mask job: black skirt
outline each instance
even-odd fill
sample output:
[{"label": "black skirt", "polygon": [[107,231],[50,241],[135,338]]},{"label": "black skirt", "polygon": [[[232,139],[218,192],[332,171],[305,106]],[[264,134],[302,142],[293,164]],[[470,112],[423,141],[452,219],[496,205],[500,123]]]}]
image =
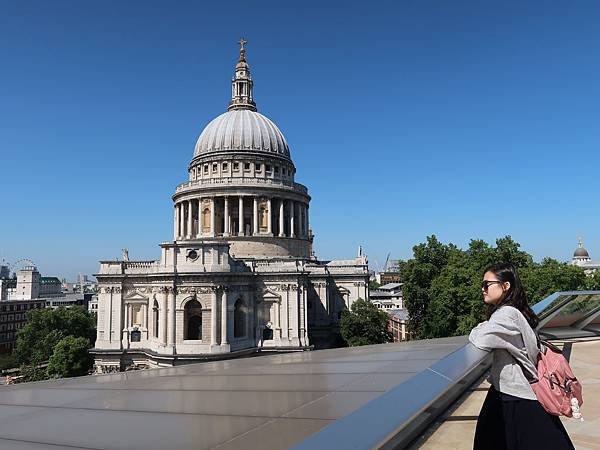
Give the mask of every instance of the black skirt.
[{"label": "black skirt", "polygon": [[474,441],[474,450],[549,450],[574,450],[574,447],[559,417],[551,415],[545,411],[538,401],[520,398],[500,393],[493,386],[489,389],[478,418]]}]

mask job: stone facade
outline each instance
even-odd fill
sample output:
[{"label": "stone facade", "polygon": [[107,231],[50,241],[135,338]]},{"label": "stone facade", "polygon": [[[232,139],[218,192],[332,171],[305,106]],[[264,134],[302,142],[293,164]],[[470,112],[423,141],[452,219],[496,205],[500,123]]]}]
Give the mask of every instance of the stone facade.
[{"label": "stone facade", "polygon": [[336,344],[340,314],[358,298],[368,298],[368,262],[362,252],[352,260],[319,261],[312,252],[313,235],[309,224],[309,189],[293,180],[296,172],[286,140],[274,123],[257,112],[252,93],[253,84],[242,46],[232,85],[232,98],[227,112],[210,122],[199,137],[188,171],[189,181],[177,186],[173,199],[173,241],[162,243],[159,261],[131,261],[125,251],[122,261],[101,261],[98,299],[98,335],[94,351],[97,370],[103,372],[121,370],[131,365],[153,366],[172,365],[208,359],[233,357],[256,351],[289,351],[332,346]]}]

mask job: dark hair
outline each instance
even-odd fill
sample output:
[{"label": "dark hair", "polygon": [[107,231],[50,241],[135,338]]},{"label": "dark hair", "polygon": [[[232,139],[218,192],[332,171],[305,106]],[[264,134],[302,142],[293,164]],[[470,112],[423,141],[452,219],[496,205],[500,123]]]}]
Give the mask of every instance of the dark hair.
[{"label": "dark hair", "polygon": [[486,314],[488,320],[494,312],[501,306],[508,305],[515,307],[522,313],[534,331],[540,320],[528,304],[526,293],[523,287],[516,269],[511,263],[500,263],[491,266],[486,269],[484,273],[490,272],[494,274],[501,283],[509,282],[510,286],[501,300],[496,305],[487,305]]}]

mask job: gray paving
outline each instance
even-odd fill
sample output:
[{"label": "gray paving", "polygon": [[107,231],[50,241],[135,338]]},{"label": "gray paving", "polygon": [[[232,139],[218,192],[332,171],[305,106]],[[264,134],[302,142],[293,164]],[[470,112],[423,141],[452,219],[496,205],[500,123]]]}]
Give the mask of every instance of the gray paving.
[{"label": "gray paving", "polygon": [[224,449],[283,449],[297,443],[336,420],[356,410],[462,346],[466,341],[465,337],[278,355],[197,364],[163,369],[94,376],[0,387],[0,448],[24,450],[76,449],[179,450],[215,448]]}]

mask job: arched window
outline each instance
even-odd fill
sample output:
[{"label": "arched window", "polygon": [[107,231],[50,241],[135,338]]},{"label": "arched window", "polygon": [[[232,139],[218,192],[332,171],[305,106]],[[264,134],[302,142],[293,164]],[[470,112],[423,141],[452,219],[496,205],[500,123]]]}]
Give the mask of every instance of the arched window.
[{"label": "arched window", "polygon": [[243,299],[239,298],[235,303],[234,310],[234,337],[244,337],[246,334],[246,306],[244,303]]},{"label": "arched window", "polygon": [[202,305],[195,299],[194,299],[187,302],[184,307],[185,335],[185,340],[202,340]]},{"label": "arched window", "polygon": [[155,299],[153,306],[153,326],[154,324],[153,336],[158,339],[159,333],[159,308],[158,303]]}]

